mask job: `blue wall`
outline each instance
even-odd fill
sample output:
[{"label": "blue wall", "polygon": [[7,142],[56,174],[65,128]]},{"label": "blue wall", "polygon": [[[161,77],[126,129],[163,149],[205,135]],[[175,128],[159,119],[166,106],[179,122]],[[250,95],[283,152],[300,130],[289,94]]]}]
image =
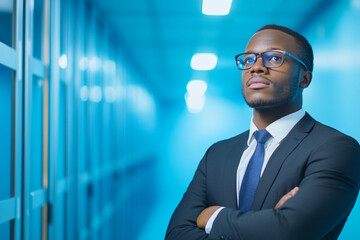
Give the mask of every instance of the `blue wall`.
[{"label": "blue wall", "polygon": [[[359,25],[360,19],[360,1],[339,1],[327,13],[322,15],[315,21],[311,23],[311,26],[306,33],[314,49],[315,60],[314,65],[314,77],[310,87],[304,92],[305,98],[304,107],[316,118],[322,122],[335,128],[353,137],[360,142],[360,130],[359,126],[360,120],[360,96],[359,91],[360,75],[356,73],[360,68],[360,60],[358,57],[360,53],[360,29]],[[345,240],[352,239],[360,239],[360,231],[359,227],[360,219],[360,201],[358,197],[357,202],[341,234],[339,239]]]}]

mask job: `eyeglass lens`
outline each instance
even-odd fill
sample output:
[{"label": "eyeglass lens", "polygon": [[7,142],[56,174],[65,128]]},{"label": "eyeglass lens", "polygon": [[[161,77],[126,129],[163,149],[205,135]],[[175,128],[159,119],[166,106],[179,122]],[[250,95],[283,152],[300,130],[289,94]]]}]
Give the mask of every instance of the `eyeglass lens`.
[{"label": "eyeglass lens", "polygon": [[257,60],[259,54],[260,55],[262,59],[262,61],[265,67],[272,68],[278,67],[282,65],[284,55],[283,53],[275,51],[270,51],[266,52],[257,54],[253,53],[245,53],[238,56],[237,59],[238,68],[241,69],[247,69],[254,65]]}]

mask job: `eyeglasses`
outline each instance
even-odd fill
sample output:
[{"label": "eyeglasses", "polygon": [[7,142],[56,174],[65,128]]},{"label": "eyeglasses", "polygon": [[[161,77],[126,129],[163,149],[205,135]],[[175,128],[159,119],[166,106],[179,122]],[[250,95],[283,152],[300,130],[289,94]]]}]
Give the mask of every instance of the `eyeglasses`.
[{"label": "eyeglasses", "polygon": [[250,53],[252,52],[244,53],[235,56],[236,64],[238,69],[241,70],[246,70],[251,68],[256,62],[259,55],[260,55],[263,63],[265,67],[270,68],[275,68],[279,67],[283,64],[285,55],[289,56],[291,57],[297,61],[308,71],[308,69],[305,63],[295,56],[290,53],[287,52],[282,50],[269,50],[271,51],[267,51],[260,53]]}]

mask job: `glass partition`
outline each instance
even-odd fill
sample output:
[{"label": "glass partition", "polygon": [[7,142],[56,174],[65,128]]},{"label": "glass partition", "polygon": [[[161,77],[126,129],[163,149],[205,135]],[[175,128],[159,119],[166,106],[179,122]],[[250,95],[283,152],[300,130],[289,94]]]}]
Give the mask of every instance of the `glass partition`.
[{"label": "glass partition", "polygon": [[1,28],[0,35],[0,42],[2,42],[8,45],[8,46],[12,46],[13,38],[13,16],[14,10],[13,12],[14,5],[14,1],[12,0],[1,0],[0,3],[0,30]]}]

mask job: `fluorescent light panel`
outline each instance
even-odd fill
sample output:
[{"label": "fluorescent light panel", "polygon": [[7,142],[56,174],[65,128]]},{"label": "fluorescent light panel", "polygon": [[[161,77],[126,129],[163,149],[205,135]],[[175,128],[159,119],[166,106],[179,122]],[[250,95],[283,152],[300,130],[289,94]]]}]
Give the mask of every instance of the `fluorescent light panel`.
[{"label": "fluorescent light panel", "polygon": [[187,85],[187,93],[185,94],[185,98],[188,111],[192,113],[197,113],[201,112],[204,106],[205,102],[205,93],[207,89],[207,84],[205,81],[201,80],[191,80]]},{"label": "fluorescent light panel", "polygon": [[207,89],[207,83],[205,81],[201,80],[191,80],[187,85],[187,92],[192,96],[203,96],[205,93]]},{"label": "fluorescent light panel", "polygon": [[202,110],[204,106],[205,102],[205,96],[192,96],[188,93],[185,94],[185,99],[187,108],[190,113],[200,113]]},{"label": "fluorescent light panel", "polygon": [[67,62],[68,64],[67,60],[67,56],[64,54],[59,58],[58,63],[60,67],[60,68],[65,69],[67,68]]},{"label": "fluorescent light panel", "polygon": [[225,15],[229,14],[230,8],[231,8],[232,0],[203,0],[202,11],[203,14],[208,15]]},{"label": "fluorescent light panel", "polygon": [[210,70],[214,69],[217,63],[217,57],[215,54],[209,53],[200,53],[193,55],[193,56],[191,60],[191,67],[195,70]]}]

